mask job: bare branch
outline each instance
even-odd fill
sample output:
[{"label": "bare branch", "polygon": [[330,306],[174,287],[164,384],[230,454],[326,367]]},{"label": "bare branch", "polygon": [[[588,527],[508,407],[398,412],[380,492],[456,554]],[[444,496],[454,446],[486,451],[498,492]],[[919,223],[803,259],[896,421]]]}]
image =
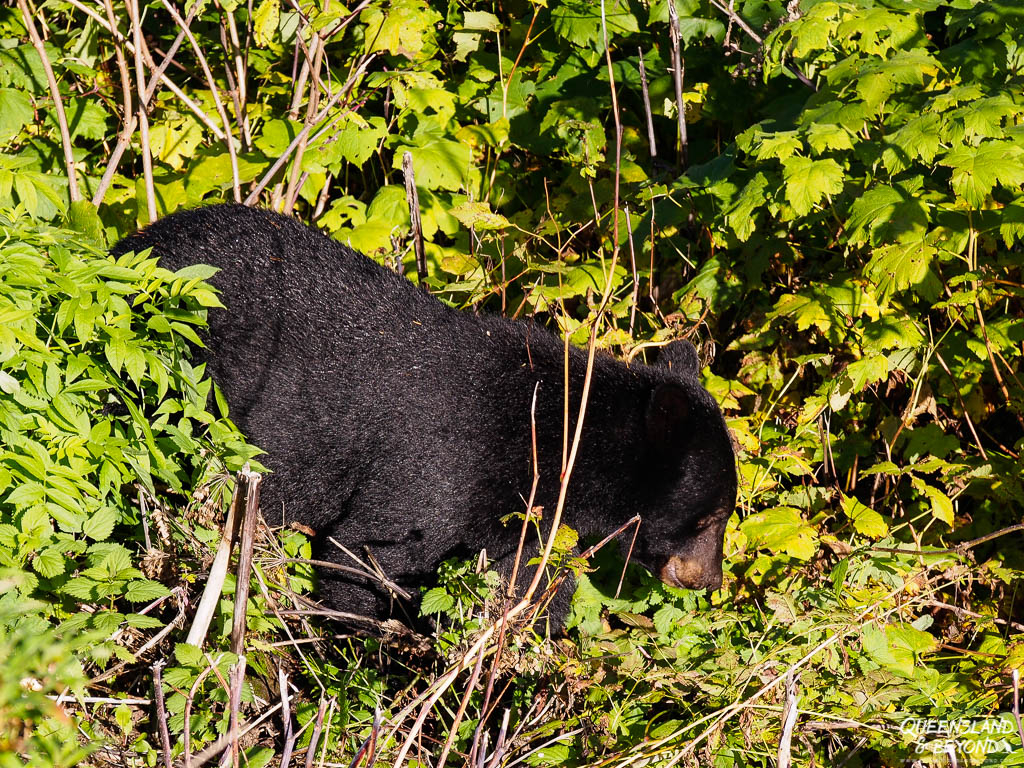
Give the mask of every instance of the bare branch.
[{"label": "bare branch", "polygon": [[144,43],[141,31],[140,14],[138,0],[126,0],[132,29],[132,35],[135,45],[134,57],[135,63],[136,85],[140,99],[138,113],[143,169],[147,203],[148,222],[154,222],[157,217],[156,199],[149,136],[148,112],[145,99],[146,81],[142,53]]},{"label": "bare branch", "polygon": [[32,42],[41,60],[55,110],[62,142],[69,187],[69,197],[71,202],[76,202],[81,199],[78,187],[71,139],[67,121],[58,85],[52,67],[46,54],[43,42],[37,30],[26,0],[18,0],[18,6],[22,13],[23,19]]},{"label": "bare branch", "polygon": [[202,68],[212,95],[218,113],[223,124],[224,138],[230,160],[232,171],[232,186],[235,202],[241,202],[241,194],[237,158],[234,144],[235,139],[231,132],[230,123],[215,81],[206,58],[192,33],[174,6],[167,0],[162,0],[163,4],[179,26],[185,33]]}]

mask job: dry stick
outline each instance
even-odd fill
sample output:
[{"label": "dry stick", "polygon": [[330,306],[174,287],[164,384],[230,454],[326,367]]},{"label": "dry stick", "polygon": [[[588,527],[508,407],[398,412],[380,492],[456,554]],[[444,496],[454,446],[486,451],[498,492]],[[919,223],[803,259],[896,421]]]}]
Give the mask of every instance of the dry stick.
[{"label": "dry stick", "polygon": [[[226,734],[219,737],[216,741],[205,748],[191,761],[191,768],[200,768],[223,751],[229,742],[229,735]],[[251,731],[260,725],[280,708],[281,704],[277,703],[252,722],[247,722],[240,734],[240,738],[244,737]],[[304,729],[299,732],[300,737]]]},{"label": "dry stick", "polygon": [[649,145],[649,151],[651,158],[655,158],[657,154],[656,140],[653,122],[653,115],[650,101],[649,92],[642,47],[638,47],[639,61],[639,71],[641,79],[642,93],[645,109],[648,133]]},{"label": "dry stick", "polygon": [[411,152],[407,151],[403,153],[402,162],[405,187],[411,222],[411,230],[415,255],[418,282],[424,284],[427,277],[419,199],[414,175],[413,158]]},{"label": "dry stick", "polygon": [[[307,124],[314,122],[321,91],[319,80],[319,74],[322,66],[325,41],[320,39],[319,32],[313,29],[313,40],[316,44],[311,71],[313,76],[309,86],[309,98],[307,103],[305,120]],[[302,161],[306,145],[306,138],[299,140],[292,164],[292,169],[284,201],[283,213],[289,213],[294,206],[301,188],[300,178]],[[329,12],[330,0],[324,0],[323,13]]]},{"label": "dry stick", "polygon": [[237,655],[241,655],[244,648],[244,637],[246,625],[246,613],[256,528],[258,517],[261,477],[259,473],[243,468],[238,474],[238,482],[245,487],[245,505],[236,578],[236,591],[234,604],[230,650]]},{"label": "dry stick", "polygon": [[[314,120],[308,122],[252,190],[244,201],[244,205],[251,205],[257,201],[261,192],[286,162],[299,144],[306,139],[316,123],[320,122],[336,104],[346,96],[354,85],[358,77],[362,75],[366,68],[378,54],[374,53],[366,57],[349,79],[344,88],[336,93],[321,109]],[[318,136],[333,126],[333,122],[318,133]]]},{"label": "dry stick", "polygon": [[[465,691],[443,746],[436,768],[444,768],[452,745],[457,734],[459,726],[465,713],[468,703],[476,686],[481,671],[484,654],[481,653],[478,657]],[[477,749],[475,742],[473,752]],[[472,763],[472,756],[469,761]]]},{"label": "dry stick", "polygon": [[162,684],[161,670],[164,662],[158,661],[152,665],[153,682],[156,705],[157,724],[161,741],[161,751],[164,768],[172,768],[170,739],[167,722],[167,715]]},{"label": "dry stick", "polygon": [[792,762],[791,755],[791,743],[793,730],[797,719],[798,711],[796,692],[796,681],[792,671],[789,671],[786,676],[786,701],[783,713],[783,726],[779,743],[777,764],[778,768],[790,768]]},{"label": "dry stick", "polygon": [[363,757],[366,756],[368,765],[372,765],[375,759],[375,753],[376,743],[381,723],[381,714],[379,708],[375,708],[375,712],[370,734],[366,738],[357,750],[348,768],[357,768]]},{"label": "dry stick", "polygon": [[229,732],[231,736],[230,751],[232,765],[237,766],[239,751],[238,743],[239,713],[247,659],[243,656],[249,586],[256,527],[258,518],[261,475],[244,467],[238,474],[238,482],[245,488],[245,508],[241,528],[238,563],[236,571],[236,588],[233,612],[230,650],[238,657],[238,661],[231,671],[231,680],[229,692]]},{"label": "dry stick", "polygon": [[230,121],[228,117],[222,101],[214,78],[206,58],[202,50],[188,26],[169,0],[162,0],[165,7],[185,34],[203,71],[213,98],[215,106],[222,123],[225,136],[225,142],[229,156],[232,172],[232,188],[235,201],[241,203],[241,197],[238,164],[234,143],[235,138],[231,131]]},{"label": "dry stick", "polygon": [[510,714],[510,709],[506,708],[503,715],[502,722],[491,759],[487,764],[487,768],[497,768],[501,759],[505,754],[506,736]]},{"label": "dry stick", "polygon": [[[168,89],[192,111],[195,115],[218,139],[223,140],[225,136],[223,130],[207,115],[205,111],[165,74],[161,72],[159,79]],[[95,21],[101,27],[112,34],[118,41],[123,43],[129,51],[134,54],[135,50],[134,44],[92,9],[84,5],[78,0],[66,0],[68,4],[84,13]]]},{"label": "dry stick", "polygon": [[596,340],[598,325],[612,294],[612,282],[618,257],[618,215],[621,143],[622,131],[610,54],[608,50],[604,0],[601,3],[602,26],[604,30],[606,55],[617,135],[616,170],[613,216],[613,254],[603,293],[603,297],[591,327],[588,345],[588,357],[573,440],[561,479],[558,499],[545,546],[533,578],[524,597],[524,601],[529,601],[535,593],[549,559],[565,505],[568,485],[578,452],[587,408],[596,352]]},{"label": "dry stick", "polygon": [[43,42],[37,30],[26,0],[18,0],[18,5],[31,40],[40,58],[44,70],[57,118],[60,133],[67,172],[69,187],[69,198],[72,203],[81,199],[78,187],[71,139],[67,121],[58,85],[52,67],[46,54]]},{"label": "dry stick", "polygon": [[540,478],[537,445],[536,410],[537,398],[540,382],[535,384],[531,404],[531,456],[533,475],[530,493],[526,503],[526,511],[523,518],[518,545],[513,561],[498,631],[498,636],[493,663],[489,672],[482,704],[480,710],[482,714],[476,728],[473,744],[474,751],[490,713],[490,704],[497,674],[507,635],[509,612],[511,606],[525,544],[525,539],[528,531]]},{"label": "dry stick", "polygon": [[278,667],[278,677],[281,699],[283,729],[282,733],[284,744],[279,768],[288,768],[294,747],[296,737],[293,732],[293,728],[289,705],[288,681],[283,669]]},{"label": "dry stick", "polygon": [[404,599],[411,600],[412,595],[395,582],[369,570],[367,566],[361,569],[321,560],[301,558],[274,558],[273,562],[277,564],[296,563],[312,565],[318,568],[337,571],[359,576],[376,581]]},{"label": "dry stick", "polygon": [[236,539],[239,524],[241,520],[242,494],[244,484],[241,471],[237,479],[222,537],[219,543],[202,596],[186,640],[187,644],[201,647],[219,602],[227,572],[232,548]]},{"label": "dry stick", "polygon": [[953,390],[956,395],[967,424],[975,440],[976,445],[983,459],[987,461],[988,457],[979,437],[965,404],[959,391],[959,386],[946,363],[936,348],[934,354],[941,367],[950,379],[953,386]]},{"label": "dry stick", "polygon": [[337,702],[336,697],[331,697],[328,710],[325,720],[325,725],[322,734],[323,741],[320,750],[320,759],[319,764],[320,768],[324,768],[329,741],[331,725],[333,721],[335,709]]},{"label": "dry stick", "polygon": [[631,269],[633,281],[633,290],[631,298],[631,304],[629,330],[629,334],[632,339],[634,331],[636,314],[639,295],[639,281],[636,261],[636,257],[629,209],[627,204],[624,208],[630,256]]},{"label": "dry stick", "polygon": [[[134,132],[136,119],[132,111],[131,82],[128,70],[127,61],[119,41],[115,36],[113,44],[116,62],[120,76],[123,101],[122,110],[122,128],[118,141],[112,154],[108,161],[107,166],[92,200],[93,205],[98,207],[102,201],[115,173],[121,158]],[[104,6],[109,24],[115,28],[117,23],[111,0],[104,0]],[[169,55],[164,61],[169,61]]]},{"label": "dry stick", "polygon": [[1011,627],[1019,632],[1024,632],[1024,624],[998,618],[999,617],[989,616],[955,605],[941,601],[933,600],[929,600],[923,604],[948,609],[960,614],[976,618],[989,620],[996,624],[1000,624]]},{"label": "dry stick", "polygon": [[682,93],[683,83],[683,64],[680,51],[681,37],[678,13],[674,2],[670,0],[668,6],[670,21],[671,57],[676,100],[680,147],[680,170],[686,171],[688,164],[688,145],[687,128],[685,118],[685,106]]},{"label": "dry stick", "polygon": [[1019,684],[1020,674],[1019,669],[1015,668],[1011,672],[1012,677],[1013,693],[1013,714],[1015,722],[1017,726],[1018,734],[1021,741],[1022,747],[1024,747],[1024,726],[1022,722],[1020,711],[1020,695]]},{"label": "dry stick", "polygon": [[157,217],[156,199],[149,134],[148,112],[145,99],[146,83],[145,67],[142,54],[144,39],[142,35],[140,13],[138,0],[127,0],[127,8],[129,15],[133,39],[135,43],[134,58],[136,85],[140,101],[138,111],[144,182],[146,194],[148,222],[154,222]]},{"label": "dry stick", "polygon": [[[232,95],[236,113],[236,122],[239,127],[242,137],[243,146],[247,151],[251,149],[252,145],[249,122],[246,109],[247,103],[247,84],[246,80],[247,64],[243,54],[235,18],[233,13],[222,8],[227,20],[227,26],[236,69],[235,78],[235,87]],[[226,74],[230,74],[230,66],[225,66]],[[251,12],[247,18],[251,19]]]},{"label": "dry stick", "polygon": [[641,519],[639,515],[635,515],[636,524],[623,566],[618,584],[614,595],[614,599],[619,599],[625,576],[628,565],[631,559],[632,553],[634,549],[640,526]]},{"label": "dry stick", "polygon": [[[711,4],[724,13],[743,30],[759,46],[763,45],[763,40],[743,19],[739,14],[732,9],[724,6],[716,0],[710,0]],[[784,66],[802,83],[813,90],[817,90],[815,84],[809,79],[793,65],[785,64]]]},{"label": "dry stick", "polygon": [[[328,700],[321,697],[314,727],[305,757],[305,768],[312,768],[313,762],[315,758],[315,750],[323,727],[323,723],[327,708]],[[329,701],[333,702],[333,698]]]}]

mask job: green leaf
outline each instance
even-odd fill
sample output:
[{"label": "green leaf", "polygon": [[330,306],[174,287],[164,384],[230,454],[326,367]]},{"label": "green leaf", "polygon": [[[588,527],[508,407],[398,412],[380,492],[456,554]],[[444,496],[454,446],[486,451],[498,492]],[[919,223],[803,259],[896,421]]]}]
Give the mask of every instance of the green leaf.
[{"label": "green leaf", "polygon": [[1010,188],[1018,188],[1024,181],[1024,149],[1009,141],[987,141],[976,147],[964,147],[948,153],[939,163],[953,169],[951,184],[955,193],[974,208],[982,208],[997,184]]},{"label": "green leaf", "polygon": [[130,581],[125,592],[125,598],[131,602],[150,602],[171,593],[164,585],[152,580],[145,579]]},{"label": "green leaf", "polygon": [[835,195],[842,191],[844,178],[843,171],[836,161],[830,158],[818,160],[813,160],[803,157],[795,156],[783,160],[783,176],[786,183],[785,196],[797,216],[805,216],[827,195]]},{"label": "green leaf", "polygon": [[940,116],[933,112],[928,112],[913,119],[884,139],[887,146],[882,155],[883,162],[888,170],[894,174],[904,171],[919,160],[930,166],[941,146],[940,132],[941,122]]},{"label": "green leaf", "polygon": [[64,573],[66,560],[63,554],[55,548],[47,548],[38,552],[32,561],[33,569],[45,578],[53,578]]},{"label": "green leaf", "polygon": [[454,607],[454,598],[442,587],[437,587],[427,591],[422,597],[420,609],[423,615],[437,614],[444,613],[450,610]]},{"label": "green leaf", "polygon": [[789,507],[777,507],[752,515],[741,523],[740,530],[755,547],[784,552],[793,557],[803,560],[810,559],[817,551],[815,529],[802,518],[799,510]]},{"label": "green leaf", "polygon": [[374,6],[369,7],[361,13],[360,20],[366,25],[364,35],[366,53],[381,51],[412,60],[432,56],[437,49],[435,25],[443,20],[442,16],[421,0],[395,0],[386,6],[386,12]]},{"label": "green leaf", "polygon": [[280,20],[280,0],[261,0],[253,16],[253,31],[256,44],[261,47],[266,47],[273,41],[277,34]]},{"label": "green leaf", "polygon": [[417,186],[431,190],[440,189],[458,191],[467,185],[472,164],[472,154],[469,148],[460,142],[453,140],[443,131],[435,126],[426,125],[423,129],[418,129],[411,145],[399,145],[395,147],[392,163],[392,168],[401,169],[404,151],[412,152],[413,166]]},{"label": "green leaf", "polygon": [[119,513],[114,507],[108,506],[103,506],[95,511],[82,526],[83,533],[88,537],[96,541],[104,541],[109,538],[119,517]]},{"label": "green leaf", "polygon": [[174,649],[174,655],[179,664],[190,667],[204,667],[206,664],[206,659],[201,649],[197,646],[185,643],[176,643]]},{"label": "green leaf", "polygon": [[879,185],[870,189],[854,202],[846,225],[851,244],[863,244],[869,242],[875,246],[891,240],[903,241],[921,240],[924,236],[929,222],[928,210],[920,199],[902,190],[884,185]]},{"label": "green leaf", "polygon": [[886,299],[894,293],[914,287],[921,295],[932,298],[938,296],[942,287],[931,269],[931,264],[938,250],[926,239],[916,241],[902,242],[875,249],[872,257],[864,269],[864,275],[874,282],[882,300]]},{"label": "green leaf", "polygon": [[[563,39],[577,46],[594,49],[600,52],[604,50],[602,26],[602,0],[562,0],[559,4],[552,9],[551,16],[555,33]],[[605,23],[609,40],[616,34],[631,34],[639,31],[639,24],[630,11],[628,3],[623,0],[603,0]]]},{"label": "green leaf", "polygon": [[503,216],[492,212],[486,203],[476,202],[466,202],[452,208],[449,212],[467,228],[475,228],[479,230],[494,230],[501,229],[511,226],[510,222]]},{"label": "green leaf", "polygon": [[31,100],[28,94],[20,90],[8,88],[0,88],[0,146],[4,145],[20,133],[21,129],[32,121],[34,114]]},{"label": "green leaf", "polygon": [[851,519],[855,530],[859,533],[876,540],[887,536],[889,531],[888,525],[880,514],[859,502],[856,498],[847,496],[841,495],[843,512]]}]

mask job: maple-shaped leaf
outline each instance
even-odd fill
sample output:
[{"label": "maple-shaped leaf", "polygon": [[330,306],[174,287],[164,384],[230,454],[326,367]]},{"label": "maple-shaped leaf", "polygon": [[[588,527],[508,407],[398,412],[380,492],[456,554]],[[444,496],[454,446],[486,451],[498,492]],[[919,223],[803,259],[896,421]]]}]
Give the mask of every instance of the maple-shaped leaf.
[{"label": "maple-shaped leaf", "polygon": [[880,184],[864,193],[851,207],[851,214],[846,224],[851,244],[862,244],[870,241],[875,246],[887,241],[920,240],[925,234],[929,220],[928,208],[916,197],[904,190]]},{"label": "maple-shaped leaf", "polygon": [[899,173],[912,165],[916,159],[930,165],[940,149],[940,133],[941,121],[939,115],[929,112],[913,119],[885,138],[887,146],[882,155],[883,162],[890,173]]},{"label": "maple-shaped leaf", "polygon": [[835,160],[829,159],[813,160],[805,157],[795,156],[783,160],[783,176],[786,183],[785,196],[797,216],[804,216],[827,195],[839,194],[843,187],[843,170]]},{"label": "maple-shaped leaf", "polygon": [[1018,187],[1024,183],[1024,149],[1010,141],[987,141],[976,147],[963,147],[950,152],[939,162],[953,169],[951,184],[955,193],[974,208],[981,208],[997,184],[1007,187]]}]

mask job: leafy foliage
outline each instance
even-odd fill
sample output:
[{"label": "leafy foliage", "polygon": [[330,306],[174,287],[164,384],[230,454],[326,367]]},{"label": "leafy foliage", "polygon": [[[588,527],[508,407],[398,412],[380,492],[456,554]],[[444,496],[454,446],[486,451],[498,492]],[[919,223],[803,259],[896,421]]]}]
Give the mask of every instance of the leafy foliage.
[{"label": "leafy foliage", "polygon": [[[629,355],[697,329],[718,351],[703,380],[724,406],[740,450],[741,505],[726,534],[726,586],[710,598],[674,590],[643,574],[630,573],[620,589],[614,564],[579,580],[571,645],[515,633],[500,672],[510,682],[501,698],[517,740],[505,759],[541,764],[670,762],[682,756],[722,766],[773,763],[781,736],[785,672],[797,676],[800,716],[792,747],[796,763],[902,764],[920,743],[903,718],[1009,717],[1011,671],[1019,668],[1021,459],[1024,429],[1022,263],[1024,162],[1021,11],[1000,0],[743,1],[729,5],[763,44],[709,0],[674,0],[686,77],[676,102],[668,2],[365,3],[349,9],[316,0],[260,3],[198,4],[192,27],[212,75],[185,41],[149,104],[147,139],[122,113],[120,51],[132,82],[129,14],[115,2],[116,37],[102,14],[51,2],[35,15],[68,119],[67,140],[84,200],[73,201],[46,73],[17,8],[0,13],[0,206],[16,209],[0,252],[0,487],[0,552],[6,580],[0,607],[26,606],[66,633],[145,621],[131,606],[159,598],[163,588],[143,576],[137,548],[139,513],[125,487],[179,504],[206,476],[205,448],[235,468],[251,454],[227,422],[208,413],[209,383],[181,355],[215,298],[200,282],[207,274],[169,275],[142,255],[120,264],[102,255],[100,244],[174,208],[246,196],[301,216],[384,263],[412,270],[412,221],[400,171],[406,151],[413,158],[430,287],[452,304],[544,317],[580,344],[597,322],[597,344]],[[350,755],[372,730],[376,708],[396,717],[411,695],[403,665],[373,667],[382,645],[346,642],[333,660],[305,658],[304,668],[339,698],[325,718],[331,748]],[[487,625],[477,617],[485,586],[475,569],[452,564],[425,600],[451,657]],[[482,693],[468,690],[465,701],[441,697],[431,719],[442,741],[456,711],[467,712],[452,741],[464,754],[494,722],[481,719]],[[214,673],[205,674],[193,737],[204,744],[224,728]],[[179,33],[158,3],[143,17],[149,54],[158,61]],[[191,685],[218,662],[178,655],[173,686]],[[290,559],[309,555],[301,536],[289,531],[283,544]],[[285,576],[298,592],[309,587],[309,568]],[[248,679],[274,678],[266,656]],[[299,702],[300,723],[319,716],[314,704]],[[688,129],[685,152],[677,129],[680,108]],[[124,647],[110,640],[96,647],[126,657]],[[110,152],[124,130],[126,154]]]}]

